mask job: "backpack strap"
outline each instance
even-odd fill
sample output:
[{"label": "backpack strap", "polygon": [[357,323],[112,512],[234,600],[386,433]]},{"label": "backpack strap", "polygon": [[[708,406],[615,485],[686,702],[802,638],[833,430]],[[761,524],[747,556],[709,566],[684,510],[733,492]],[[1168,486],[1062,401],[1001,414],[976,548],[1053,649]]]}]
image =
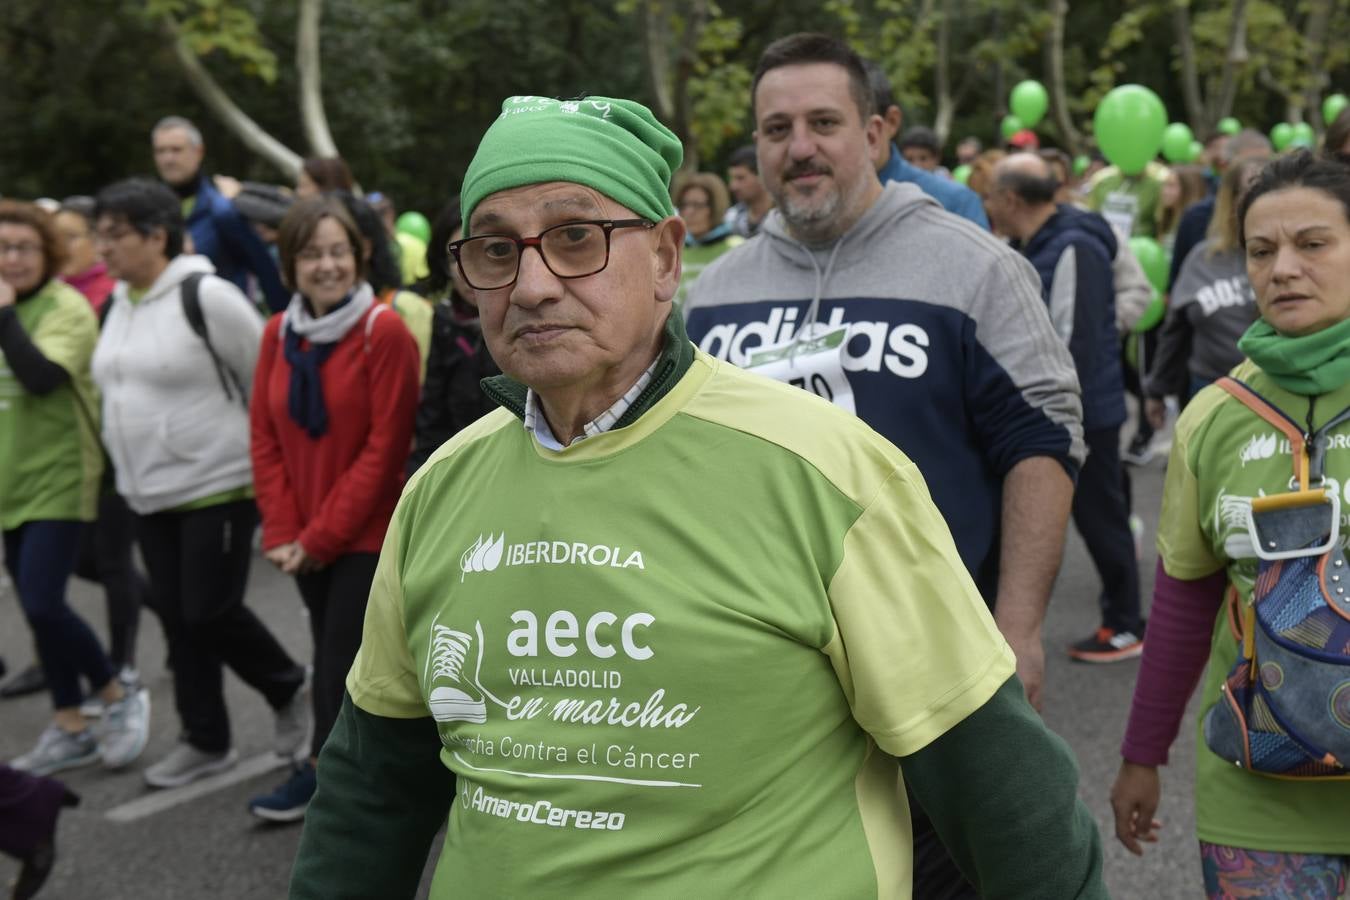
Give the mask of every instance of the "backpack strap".
[{"label": "backpack strap", "polygon": [[181,284],[180,295],[183,314],[193,332],[202,340],[213,362],[219,381],[227,399],[234,400],[236,395],[242,406],[247,407],[247,392],[239,378],[222,360],[212,344],[200,300],[200,284],[206,273],[195,272],[188,275]]},{"label": "backpack strap", "polygon": [[370,353],[371,344],[371,340],[375,319],[389,307],[381,303],[372,304],[372,309],[367,315],[365,322],[364,350],[367,355]]},{"label": "backpack strap", "polygon": [[1293,457],[1294,473],[1302,489],[1307,490],[1309,483],[1309,461],[1303,429],[1287,415],[1244,382],[1230,376],[1223,376],[1214,382],[1261,418],[1281,431],[1289,439]]}]

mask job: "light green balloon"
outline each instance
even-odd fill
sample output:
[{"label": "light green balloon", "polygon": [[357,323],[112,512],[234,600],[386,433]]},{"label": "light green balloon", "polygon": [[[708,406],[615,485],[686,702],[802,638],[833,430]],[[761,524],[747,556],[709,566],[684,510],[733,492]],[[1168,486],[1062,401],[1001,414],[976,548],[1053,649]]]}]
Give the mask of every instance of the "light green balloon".
[{"label": "light green balloon", "polygon": [[1129,247],[1140,263],[1150,284],[1159,292],[1165,290],[1168,276],[1169,264],[1167,253],[1155,239],[1145,236],[1134,236],[1129,239]]},{"label": "light green balloon", "polygon": [[1235,118],[1230,116],[1221,119],[1217,125],[1217,129],[1221,134],[1228,135],[1234,135],[1240,132],[1242,129],[1241,123]]},{"label": "light green balloon", "polygon": [[1168,161],[1174,163],[1181,163],[1188,162],[1191,157],[1191,145],[1194,140],[1191,130],[1186,124],[1178,122],[1168,125],[1164,131],[1162,142],[1162,153]]},{"label": "light green balloon", "polygon": [[963,164],[956,167],[952,172],[952,177],[954,181],[963,185],[967,185],[971,170],[970,164]]},{"label": "light green balloon", "polygon": [[1315,134],[1311,125],[1305,122],[1300,122],[1293,125],[1292,130],[1292,137],[1289,143],[1292,146],[1296,146],[1310,148],[1314,146],[1315,142]]},{"label": "light green balloon", "polygon": [[1345,94],[1337,93],[1327,97],[1323,102],[1322,109],[1324,123],[1328,126],[1332,124],[1340,114],[1350,103],[1350,99]]},{"label": "light green balloon", "polygon": [[1073,159],[1073,171],[1076,176],[1081,176],[1088,168],[1091,164],[1091,158],[1086,155],[1079,155]]},{"label": "light green balloon", "polygon": [[409,211],[400,215],[396,222],[396,232],[406,233],[416,237],[426,243],[430,238],[431,226],[429,221],[421,212]]},{"label": "light green balloon", "polygon": [[1199,140],[1192,140],[1189,150],[1191,150],[1187,162],[1196,162],[1200,160],[1204,151],[1204,146]]},{"label": "light green balloon", "polygon": [[1286,122],[1281,122],[1274,126],[1270,132],[1270,138],[1274,147],[1278,151],[1282,151],[1287,147],[1294,137],[1294,130],[1292,125]]},{"label": "light green balloon", "polygon": [[1094,113],[1094,134],[1104,155],[1126,175],[1138,175],[1158,154],[1167,124],[1166,110],[1160,98],[1151,90],[1140,85],[1130,84],[1115,88],[1104,97]]},{"label": "light green balloon", "polygon": [[1020,119],[1023,127],[1034,129],[1044,117],[1049,105],[1049,98],[1046,89],[1040,82],[1033,80],[1024,80],[1016,85],[1011,92],[1009,105],[1013,115]]},{"label": "light green balloon", "polygon": [[1004,116],[1001,122],[1000,129],[1002,135],[1005,140],[1013,137],[1011,136],[1025,127],[1022,122],[1017,116],[1009,114]]}]

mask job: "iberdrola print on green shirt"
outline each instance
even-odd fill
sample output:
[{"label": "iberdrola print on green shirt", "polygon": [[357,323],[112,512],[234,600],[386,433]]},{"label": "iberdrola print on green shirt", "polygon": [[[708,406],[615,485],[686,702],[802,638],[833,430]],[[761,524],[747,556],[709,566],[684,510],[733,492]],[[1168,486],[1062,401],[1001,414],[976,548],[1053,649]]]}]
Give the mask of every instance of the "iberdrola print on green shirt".
[{"label": "iberdrola print on green shirt", "polygon": [[[1166,572],[1175,578],[1193,580],[1224,570],[1245,604],[1249,603],[1259,565],[1246,525],[1252,497],[1287,492],[1293,470],[1290,444],[1283,435],[1219,387],[1211,386],[1196,395],[1178,421],[1167,472],[1157,545]],[[1350,781],[1304,781],[1270,778],[1240,768],[1209,750],[1197,725],[1197,832],[1200,839],[1211,843],[1269,851],[1350,855]],[[1350,381],[1314,397],[1289,391],[1249,360],[1232,373],[1296,421],[1305,426],[1311,409],[1314,426],[1319,427],[1350,405]],[[1214,623],[1210,657],[1202,688],[1201,711],[1208,710],[1219,697],[1219,688],[1237,658],[1239,646],[1222,611]],[[1341,496],[1341,542],[1350,534],[1350,426],[1335,429],[1326,457],[1327,487]]]},{"label": "iberdrola print on green shirt", "polygon": [[644,896],[908,897],[912,867],[909,817],[896,757],[917,752],[979,708],[1012,676],[1013,662],[913,464],[858,420],[821,401],[699,354],[678,385],[633,423],[552,452],[535,442],[512,413],[499,409],[440,449],[411,481],[392,523],[371,595],[363,644],[347,682],[354,704],[375,716],[436,719],[441,759],[457,775],[457,792],[431,896]]},{"label": "iberdrola print on green shirt", "polygon": [[96,429],[100,405],[90,373],[90,360],[98,338],[98,322],[87,300],[75,289],[53,278],[35,294],[15,304],[19,322],[39,351],[70,374],[70,380],[44,396],[28,392],[18,381],[0,354],[0,528],[9,530],[31,520],[95,520],[97,500],[103,461]]}]

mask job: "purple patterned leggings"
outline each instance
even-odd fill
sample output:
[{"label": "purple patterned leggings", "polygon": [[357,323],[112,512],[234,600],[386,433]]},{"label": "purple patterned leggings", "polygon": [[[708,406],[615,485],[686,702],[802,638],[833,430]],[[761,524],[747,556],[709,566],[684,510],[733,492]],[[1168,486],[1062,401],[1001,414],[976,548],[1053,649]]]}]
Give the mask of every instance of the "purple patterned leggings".
[{"label": "purple patterned leggings", "polygon": [[1350,857],[1334,855],[1257,851],[1201,842],[1200,846],[1204,886],[1208,900],[1338,900],[1346,889]]}]

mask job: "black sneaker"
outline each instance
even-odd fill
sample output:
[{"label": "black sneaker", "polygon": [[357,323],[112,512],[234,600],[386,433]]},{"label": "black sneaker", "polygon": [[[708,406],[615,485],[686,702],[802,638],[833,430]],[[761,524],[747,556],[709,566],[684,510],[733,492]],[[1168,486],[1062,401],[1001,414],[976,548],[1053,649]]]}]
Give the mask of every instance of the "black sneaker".
[{"label": "black sneaker", "polygon": [[15,698],[40,692],[46,690],[47,684],[45,675],[40,665],[35,663],[14,676],[0,688],[0,697],[7,699]]},{"label": "black sneaker", "polygon": [[1077,661],[1092,663],[1109,663],[1140,657],[1143,649],[1143,638],[1128,631],[1118,631],[1104,626],[1096,630],[1093,636],[1073,644],[1068,651],[1071,658]]},{"label": "black sneaker", "polygon": [[302,819],[317,788],[316,771],[312,763],[307,761],[294,767],[288,780],[270,793],[253,798],[249,804],[250,812],[263,819],[275,822],[294,822]]},{"label": "black sneaker", "polygon": [[1154,453],[1152,446],[1152,435],[1146,437],[1137,433],[1121,456],[1122,461],[1128,464],[1136,466],[1143,466],[1152,460]]}]

